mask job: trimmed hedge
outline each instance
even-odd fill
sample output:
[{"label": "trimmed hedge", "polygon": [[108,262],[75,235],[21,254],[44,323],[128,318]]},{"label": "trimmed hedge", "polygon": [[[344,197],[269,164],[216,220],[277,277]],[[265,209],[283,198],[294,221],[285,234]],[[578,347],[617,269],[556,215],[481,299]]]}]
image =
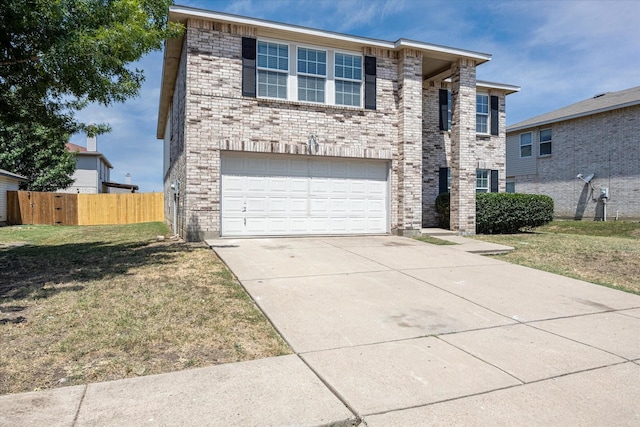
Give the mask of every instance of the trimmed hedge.
[{"label": "trimmed hedge", "polygon": [[[498,234],[515,233],[524,228],[534,228],[545,224],[553,220],[554,206],[551,197],[542,195],[505,193],[476,193],[476,232],[480,234]],[[439,227],[447,229],[450,227],[450,198],[449,193],[442,193],[436,199],[436,210],[438,214]]]}]

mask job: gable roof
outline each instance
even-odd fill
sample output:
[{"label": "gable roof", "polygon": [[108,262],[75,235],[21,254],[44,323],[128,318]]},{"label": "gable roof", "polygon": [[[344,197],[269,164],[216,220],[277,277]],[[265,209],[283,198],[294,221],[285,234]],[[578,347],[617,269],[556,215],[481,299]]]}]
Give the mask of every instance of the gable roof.
[{"label": "gable roof", "polygon": [[6,170],[2,169],[0,169],[0,176],[2,176],[15,179],[22,181],[27,181],[27,178],[21,175],[15,174]]},{"label": "gable roof", "polygon": [[87,150],[85,147],[74,144],[74,143],[69,142],[65,144],[65,146],[68,151],[75,152],[87,152]]},{"label": "gable roof", "polygon": [[546,125],[557,122],[591,115],[636,105],[640,105],[640,86],[616,92],[609,92],[595,96],[591,98],[517,123],[507,127],[507,132],[519,131],[528,128]]}]

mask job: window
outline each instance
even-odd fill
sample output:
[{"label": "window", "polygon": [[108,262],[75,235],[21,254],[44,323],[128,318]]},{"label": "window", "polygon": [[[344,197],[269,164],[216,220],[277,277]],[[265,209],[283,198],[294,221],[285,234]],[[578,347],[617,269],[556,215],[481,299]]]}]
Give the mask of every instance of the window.
[{"label": "window", "polygon": [[304,101],[325,103],[325,82],[327,71],[327,55],[325,51],[307,48],[298,48],[297,70],[298,76],[298,101]]},{"label": "window", "polygon": [[377,70],[375,57],[337,51],[333,49],[298,45],[294,43],[281,43],[275,40],[259,40],[248,37],[242,37],[242,95],[248,97],[274,98],[293,101],[309,102],[369,109],[376,110],[376,78]]},{"label": "window", "polygon": [[539,155],[541,156],[552,155],[552,133],[551,129],[540,130],[539,137]]},{"label": "window", "polygon": [[515,182],[507,182],[506,185],[506,193],[515,193]]},{"label": "window", "polygon": [[261,41],[257,43],[257,92],[258,96],[287,99],[287,83],[289,66],[288,59],[288,45]]},{"label": "window", "polygon": [[532,136],[531,132],[520,134],[520,158],[532,157]]},{"label": "window", "polygon": [[358,56],[335,52],[335,102],[337,105],[360,106],[361,102],[362,70],[362,57]]},{"label": "window", "polygon": [[476,172],[476,192],[480,192],[484,193],[489,192],[489,170],[485,169],[477,169]]},{"label": "window", "polygon": [[476,133],[488,133],[489,106],[489,96],[482,94],[476,94]]}]

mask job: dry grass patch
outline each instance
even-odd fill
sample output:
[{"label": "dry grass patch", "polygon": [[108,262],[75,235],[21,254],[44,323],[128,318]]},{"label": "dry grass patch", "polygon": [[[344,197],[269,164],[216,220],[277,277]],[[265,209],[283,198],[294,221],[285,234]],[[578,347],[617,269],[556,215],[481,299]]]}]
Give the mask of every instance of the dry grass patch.
[{"label": "dry grass patch", "polygon": [[249,297],[211,250],[203,245],[168,241],[156,242],[154,237],[167,231],[161,223],[128,226],[86,227],[55,227],[37,226],[9,227],[0,229],[0,332],[0,394],[19,392],[168,372],[177,370],[286,354],[291,352]]},{"label": "dry grass patch", "polygon": [[515,251],[507,254],[499,255],[500,259],[514,263],[531,267],[635,293],[640,294],[640,223],[628,222],[601,222],[555,221],[548,225],[537,229],[532,233],[525,233],[509,235],[478,235],[476,239],[513,246]]}]

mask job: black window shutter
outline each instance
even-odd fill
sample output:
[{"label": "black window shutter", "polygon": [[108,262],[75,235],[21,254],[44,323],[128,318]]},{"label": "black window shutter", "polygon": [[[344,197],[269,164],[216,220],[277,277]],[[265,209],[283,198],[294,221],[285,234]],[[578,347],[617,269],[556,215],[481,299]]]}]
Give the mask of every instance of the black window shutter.
[{"label": "black window shutter", "polygon": [[490,96],[491,112],[491,135],[499,135],[499,96]]},{"label": "black window shutter", "polygon": [[448,91],[445,89],[439,89],[439,130],[448,130]]},{"label": "black window shutter", "polygon": [[448,192],[448,178],[449,168],[443,167],[442,166],[439,170],[439,194],[446,193]]},{"label": "black window shutter", "polygon": [[376,57],[368,56],[364,56],[365,80],[365,86],[364,99],[365,109],[376,110],[376,77],[377,73],[376,66]]},{"label": "black window shutter", "polygon": [[249,97],[256,97],[256,52],[257,40],[253,38],[242,37],[242,95]]},{"label": "black window shutter", "polygon": [[499,171],[497,170],[491,170],[490,185],[490,191],[496,193],[499,191]]}]

